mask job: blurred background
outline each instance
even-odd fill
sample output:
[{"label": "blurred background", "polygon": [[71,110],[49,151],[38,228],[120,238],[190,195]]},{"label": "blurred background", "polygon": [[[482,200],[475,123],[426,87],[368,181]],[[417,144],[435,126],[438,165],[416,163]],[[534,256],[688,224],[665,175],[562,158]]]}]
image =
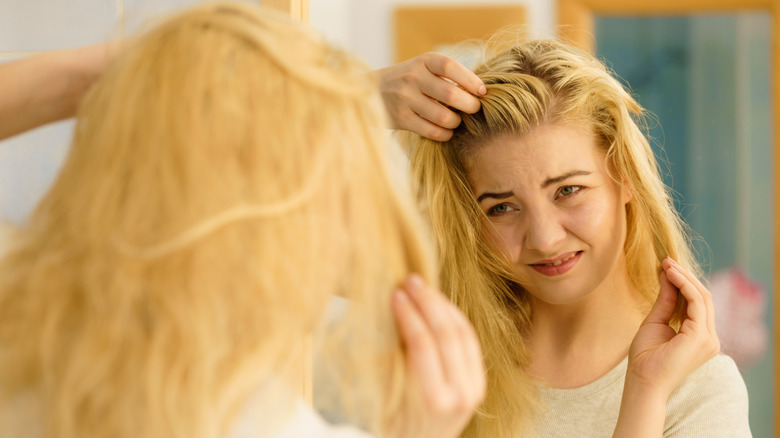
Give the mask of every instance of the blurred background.
[{"label": "blurred background", "polygon": [[[432,49],[447,52],[449,45],[466,38],[478,38],[509,24],[524,24],[527,37],[562,38],[593,51],[611,67],[649,113],[648,130],[668,185],[675,190],[677,207],[692,228],[699,257],[708,274],[717,308],[719,334],[725,351],[736,359],[749,388],[751,427],[755,437],[776,437],[775,325],[776,219],[775,132],[779,94],[774,85],[780,40],[774,33],[780,8],[778,0],[653,0],[526,0],[522,1],[360,0],[266,0],[276,5],[290,3],[332,42],[357,54],[373,68],[380,68]],[[43,51],[93,44],[133,32],[145,19],[199,1],[195,0],[0,0],[0,64]],[[64,158],[74,124],[66,120],[0,142],[0,221],[21,224],[50,184]]]}]

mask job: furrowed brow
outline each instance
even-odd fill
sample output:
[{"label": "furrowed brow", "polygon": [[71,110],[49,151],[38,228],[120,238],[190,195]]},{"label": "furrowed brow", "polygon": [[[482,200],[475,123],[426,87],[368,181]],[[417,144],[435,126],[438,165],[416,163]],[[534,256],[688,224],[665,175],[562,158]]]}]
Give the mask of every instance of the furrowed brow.
[{"label": "furrowed brow", "polygon": [[499,199],[506,199],[510,197],[514,196],[514,193],[510,191],[510,192],[495,193],[489,192],[484,193],[480,195],[477,199],[478,203],[483,202],[481,201],[488,198]]},{"label": "furrowed brow", "polygon": [[541,187],[546,188],[551,185],[556,184],[562,182],[571,177],[576,176],[590,175],[593,172],[582,170],[574,170],[553,178],[549,178],[542,183]]}]

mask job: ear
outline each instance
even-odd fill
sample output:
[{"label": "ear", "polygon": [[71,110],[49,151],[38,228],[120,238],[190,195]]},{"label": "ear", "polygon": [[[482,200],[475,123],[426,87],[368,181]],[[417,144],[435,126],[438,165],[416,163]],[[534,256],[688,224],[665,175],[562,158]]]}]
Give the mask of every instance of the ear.
[{"label": "ear", "polygon": [[622,195],[622,201],[624,205],[629,203],[633,197],[633,190],[629,181],[625,178],[623,178],[622,189],[621,191]]}]

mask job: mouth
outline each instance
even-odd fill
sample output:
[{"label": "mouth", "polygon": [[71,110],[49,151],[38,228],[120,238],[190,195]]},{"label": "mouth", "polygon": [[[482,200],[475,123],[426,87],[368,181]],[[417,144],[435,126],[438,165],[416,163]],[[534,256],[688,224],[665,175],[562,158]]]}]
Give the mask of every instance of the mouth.
[{"label": "mouth", "polygon": [[564,274],[574,267],[579,260],[583,251],[577,251],[561,255],[554,259],[540,261],[529,265],[535,270],[540,273],[547,276],[556,276]]}]

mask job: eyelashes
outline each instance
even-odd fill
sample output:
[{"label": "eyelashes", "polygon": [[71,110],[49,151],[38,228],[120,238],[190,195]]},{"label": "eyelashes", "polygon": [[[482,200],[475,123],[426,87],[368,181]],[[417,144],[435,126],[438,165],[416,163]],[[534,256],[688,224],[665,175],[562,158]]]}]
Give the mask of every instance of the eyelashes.
[{"label": "eyelashes", "polygon": [[563,197],[571,196],[577,193],[585,187],[578,185],[568,185],[560,188],[557,193],[556,199]]},{"label": "eyelashes", "polygon": [[[585,187],[581,185],[566,185],[557,190],[554,199],[557,201],[572,197],[582,192]],[[486,212],[487,216],[492,217],[497,217],[519,210],[510,203],[499,203],[489,208]]]},{"label": "eyelashes", "polygon": [[488,209],[487,215],[493,217],[502,215],[507,213],[513,209],[509,204],[505,203],[501,203],[494,206]]}]

